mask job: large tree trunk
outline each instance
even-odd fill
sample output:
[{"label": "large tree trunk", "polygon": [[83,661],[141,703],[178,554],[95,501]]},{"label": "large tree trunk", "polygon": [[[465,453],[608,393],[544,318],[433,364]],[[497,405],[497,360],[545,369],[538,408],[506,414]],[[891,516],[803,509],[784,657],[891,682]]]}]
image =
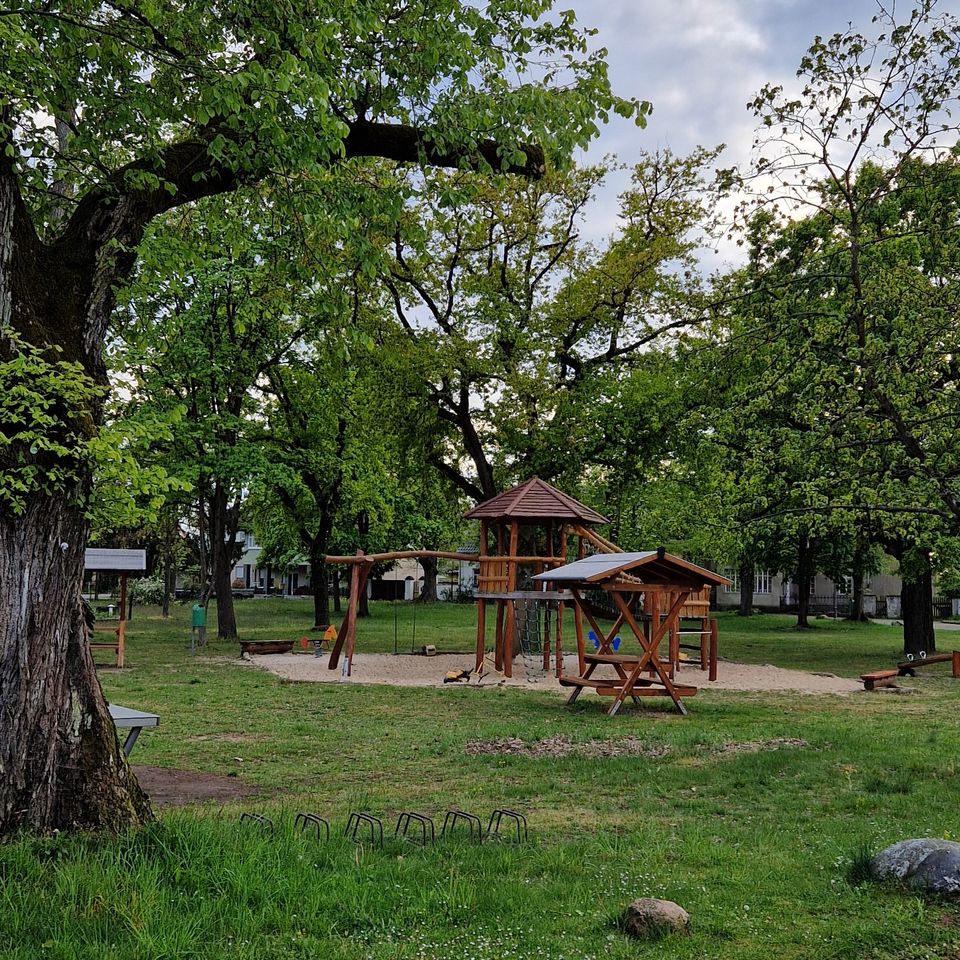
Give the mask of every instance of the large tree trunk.
[{"label": "large tree trunk", "polygon": [[24,828],[45,832],[56,829],[85,828],[124,829],[151,819],[150,806],[130,770],[119,743],[93,665],[80,595],[86,534],[82,508],[64,498],[33,497],[23,516],[0,515],[0,696],[0,836]]},{"label": "large tree trunk", "polygon": [[216,481],[210,504],[210,516],[209,520],[213,589],[217,604],[217,635],[219,639],[236,640],[238,635],[232,585],[232,573],[239,556],[236,540],[238,525],[239,508],[237,504],[230,505],[227,489],[220,481]]},{"label": "large tree trunk", "polygon": [[745,556],[741,560],[738,570],[740,589],[739,599],[738,616],[749,617],[753,612],[753,605],[755,573],[753,560]]},{"label": "large tree trunk", "polygon": [[330,623],[329,582],[329,571],[324,559],[325,551],[321,551],[318,555],[312,552],[310,558],[310,576],[314,599],[314,629],[325,629]]},{"label": "large tree trunk", "polygon": [[[0,433],[9,441],[0,447],[0,473],[34,466],[45,489],[28,481],[19,513],[0,507],[0,836],[25,828],[42,832],[69,828],[122,829],[142,824],[151,817],[149,804],[125,760],[99,684],[91,656],[81,595],[87,529],[84,506],[92,483],[84,461],[17,437],[21,421],[0,415]],[[11,327],[27,342],[46,349],[57,343],[62,353],[45,352],[46,362],[78,361],[95,383],[106,384],[102,348],[116,279],[130,258],[92,242],[89,235],[71,237],[62,247],[45,247],[36,236],[10,170],[13,160],[0,150],[0,327]],[[0,386],[0,412],[12,386],[23,383],[54,403],[51,424],[35,426],[50,433],[55,444],[73,448],[95,432],[103,414],[98,401],[67,401],[56,395],[59,372],[34,377],[29,365],[6,370]],[[92,229],[109,231],[125,211],[119,202]],[[16,360],[22,349],[5,337],[0,344],[0,361]],[[73,380],[77,373],[62,368],[63,380]]]},{"label": "large tree trunk", "polygon": [[424,572],[424,583],[419,597],[417,602],[424,603],[429,603],[436,602],[438,598],[437,586],[438,566],[438,559],[425,557],[420,559],[419,562]]},{"label": "large tree trunk", "polygon": [[933,653],[936,649],[932,600],[933,596],[932,573],[928,554],[924,554],[916,565],[920,569],[910,572],[913,576],[909,579],[905,576],[902,583],[901,598],[901,613],[903,624],[903,637],[904,653],[913,656]]},{"label": "large tree trunk", "polygon": [[798,613],[796,627],[800,629],[810,629],[809,616],[809,604],[811,589],[815,572],[813,564],[814,552],[809,538],[804,535],[800,537],[798,543],[797,567],[798,603]]}]

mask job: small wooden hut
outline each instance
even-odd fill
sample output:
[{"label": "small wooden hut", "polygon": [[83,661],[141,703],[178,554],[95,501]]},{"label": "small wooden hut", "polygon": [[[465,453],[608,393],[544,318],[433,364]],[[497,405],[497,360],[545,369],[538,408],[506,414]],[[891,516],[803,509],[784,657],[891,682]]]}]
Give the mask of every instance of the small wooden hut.
[{"label": "small wooden hut", "polygon": [[555,626],[554,647],[558,677],[562,672],[562,630],[564,603],[570,599],[568,591],[548,589],[547,584],[533,582],[537,574],[566,564],[572,539],[576,537],[576,556],[583,557],[587,542],[604,552],[620,549],[589,529],[594,525],[608,522],[601,514],[535,476],[481,504],[466,513],[465,518],[479,521],[479,572],[477,590],[478,615],[476,649],[476,670],[481,671],[484,665],[487,604],[495,604],[495,667],[511,678],[514,655],[520,647],[519,623],[527,618],[531,604],[544,605],[542,655],[545,670],[550,667],[550,610]]},{"label": "small wooden hut", "polygon": [[[574,688],[568,702],[572,704],[586,687],[596,689],[599,694],[614,698],[607,714],[614,716],[628,695],[636,702],[640,696],[669,696],[680,713],[687,713],[681,699],[697,694],[697,687],[675,683],[673,675],[679,652],[672,649],[666,659],[660,659],[659,646],[664,637],[677,637],[679,620],[692,597],[712,587],[730,583],[725,577],[669,554],[661,548],[650,552],[597,554],[534,576],[536,583],[568,591],[577,612],[588,620],[598,639],[598,650],[587,652],[580,617],[576,617],[579,676],[561,676],[560,684]],[[633,633],[640,650],[615,650],[615,638],[625,625]],[[611,628],[604,630],[598,624],[597,608],[606,608],[611,600],[617,615]],[[598,666],[613,671],[613,677],[596,675]]]}]

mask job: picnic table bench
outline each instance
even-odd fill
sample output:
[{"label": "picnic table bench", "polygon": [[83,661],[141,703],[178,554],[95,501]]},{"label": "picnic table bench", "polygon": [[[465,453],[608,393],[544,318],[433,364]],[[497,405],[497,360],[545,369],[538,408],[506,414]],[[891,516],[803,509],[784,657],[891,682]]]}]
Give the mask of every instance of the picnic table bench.
[{"label": "picnic table bench", "polygon": [[125,728],[128,732],[123,747],[125,755],[129,757],[142,729],[146,727],[157,727],[159,723],[159,715],[152,714],[113,704],[108,704],[110,715],[113,720],[118,731]]}]

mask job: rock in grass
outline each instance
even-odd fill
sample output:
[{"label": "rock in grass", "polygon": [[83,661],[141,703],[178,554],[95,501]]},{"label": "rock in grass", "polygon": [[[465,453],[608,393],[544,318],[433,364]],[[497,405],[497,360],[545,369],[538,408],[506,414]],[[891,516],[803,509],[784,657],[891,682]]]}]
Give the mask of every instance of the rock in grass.
[{"label": "rock in grass", "polygon": [[624,912],[622,923],[625,932],[634,937],[644,939],[658,938],[671,933],[687,932],[689,923],[689,914],[675,902],[652,898],[641,898],[631,903]]},{"label": "rock in grass", "polygon": [[960,843],[934,838],[904,840],[887,848],[872,858],[869,865],[875,879],[897,879],[923,891],[960,898]]}]

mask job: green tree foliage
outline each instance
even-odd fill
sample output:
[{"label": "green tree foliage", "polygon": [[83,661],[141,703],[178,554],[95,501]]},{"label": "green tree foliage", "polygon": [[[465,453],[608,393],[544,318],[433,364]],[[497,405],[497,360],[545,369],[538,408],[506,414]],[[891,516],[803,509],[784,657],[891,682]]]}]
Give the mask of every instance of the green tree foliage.
[{"label": "green tree foliage", "polygon": [[536,473],[548,478],[578,478],[582,468],[619,442],[630,399],[618,396],[629,370],[644,365],[648,347],[699,318],[694,255],[710,216],[704,173],[717,152],[699,150],[686,159],[666,153],[644,157],[634,169],[631,187],[621,198],[621,227],[615,235],[598,247],[583,240],[581,233],[591,198],[608,171],[597,167],[549,176],[536,182],[483,181],[466,174],[430,176],[423,201],[411,207],[393,237],[392,257],[381,273],[406,336],[410,363],[420,377],[426,436],[434,443],[426,453],[438,470],[476,501],[497,493],[501,480]]}]

